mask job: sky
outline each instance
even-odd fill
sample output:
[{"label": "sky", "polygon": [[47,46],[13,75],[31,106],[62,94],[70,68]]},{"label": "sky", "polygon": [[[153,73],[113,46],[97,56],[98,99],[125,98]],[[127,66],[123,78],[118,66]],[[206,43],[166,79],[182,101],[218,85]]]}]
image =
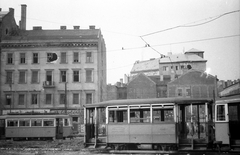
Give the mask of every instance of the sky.
[{"label": "sky", "polygon": [[[207,68],[210,74],[218,77],[219,80],[234,80],[240,78],[240,5],[240,0],[69,0],[0,0],[0,6],[3,11],[8,11],[10,7],[15,9],[15,18],[17,25],[21,17],[21,4],[27,4],[27,30],[32,30],[32,26],[42,26],[43,30],[54,29],[58,29],[62,26],[67,26],[68,29],[73,29],[73,26],[79,25],[81,29],[88,29],[90,25],[95,25],[97,29],[101,29],[106,44],[107,52],[107,84],[114,84],[126,75],[129,75],[134,63],[139,60],[141,61],[148,60],[152,58],[159,58],[161,54],[166,55],[170,52],[173,54],[180,54],[193,48],[204,51],[204,57],[207,61]],[[144,47],[147,43],[152,47]]]}]

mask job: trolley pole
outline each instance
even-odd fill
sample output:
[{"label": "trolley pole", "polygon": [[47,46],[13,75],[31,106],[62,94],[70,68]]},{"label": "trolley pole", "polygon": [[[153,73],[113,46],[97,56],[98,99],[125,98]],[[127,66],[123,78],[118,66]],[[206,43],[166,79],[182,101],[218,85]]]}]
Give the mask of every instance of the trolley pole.
[{"label": "trolley pole", "polygon": [[65,82],[65,114],[67,114],[67,82]]}]

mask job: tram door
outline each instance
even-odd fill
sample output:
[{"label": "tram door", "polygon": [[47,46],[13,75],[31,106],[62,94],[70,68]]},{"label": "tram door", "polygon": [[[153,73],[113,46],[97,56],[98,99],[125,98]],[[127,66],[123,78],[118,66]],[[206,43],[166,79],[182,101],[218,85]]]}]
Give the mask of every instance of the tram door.
[{"label": "tram door", "polygon": [[86,114],[85,118],[86,116],[85,120],[86,122],[85,124],[86,140],[87,143],[91,142],[95,142],[93,141],[92,141],[95,137],[95,122],[94,118],[95,110],[94,108],[89,108],[87,109],[86,110]]},{"label": "tram door", "polygon": [[179,143],[185,144],[202,143],[207,143],[207,137],[206,130],[207,122],[206,124],[207,119],[206,106],[208,105],[202,104],[194,104],[186,105],[182,104],[184,105],[179,105],[179,124],[178,128],[179,132]]},{"label": "tram door", "polygon": [[232,103],[228,104],[228,109],[229,109],[228,113],[229,117],[229,127],[230,139],[230,143],[233,145],[239,144],[240,142],[240,133],[239,135],[240,127],[240,103]]},{"label": "tram door", "polygon": [[0,139],[4,138],[5,136],[5,119],[0,119]]},{"label": "tram door", "polygon": [[106,112],[105,108],[90,108],[86,109],[86,142],[88,143],[105,142],[106,130]]},{"label": "tram door", "polygon": [[56,118],[56,139],[63,139],[63,118]]}]

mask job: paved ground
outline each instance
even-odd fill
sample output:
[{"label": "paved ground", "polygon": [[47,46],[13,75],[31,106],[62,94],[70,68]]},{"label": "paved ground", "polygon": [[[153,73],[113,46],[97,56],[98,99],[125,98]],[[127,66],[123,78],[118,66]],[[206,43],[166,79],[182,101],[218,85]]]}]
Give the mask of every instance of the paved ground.
[{"label": "paved ground", "polygon": [[85,149],[83,145],[83,137],[78,137],[78,138],[62,140],[48,141],[33,140],[25,141],[18,141],[4,140],[0,140],[0,154],[3,155],[3,154],[10,155],[8,154],[15,155],[23,154],[30,155],[43,155],[47,154],[52,155],[58,154],[56,155],[82,155],[95,154],[89,150]]}]

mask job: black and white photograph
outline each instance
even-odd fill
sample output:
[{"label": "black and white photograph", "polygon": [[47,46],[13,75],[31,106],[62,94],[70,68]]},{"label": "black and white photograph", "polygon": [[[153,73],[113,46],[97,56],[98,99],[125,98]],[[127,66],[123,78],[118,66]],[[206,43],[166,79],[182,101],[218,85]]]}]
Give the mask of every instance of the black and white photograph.
[{"label": "black and white photograph", "polygon": [[232,155],[240,154],[240,4],[240,0],[47,0],[0,0],[0,155],[72,155],[111,154],[190,155]]}]

